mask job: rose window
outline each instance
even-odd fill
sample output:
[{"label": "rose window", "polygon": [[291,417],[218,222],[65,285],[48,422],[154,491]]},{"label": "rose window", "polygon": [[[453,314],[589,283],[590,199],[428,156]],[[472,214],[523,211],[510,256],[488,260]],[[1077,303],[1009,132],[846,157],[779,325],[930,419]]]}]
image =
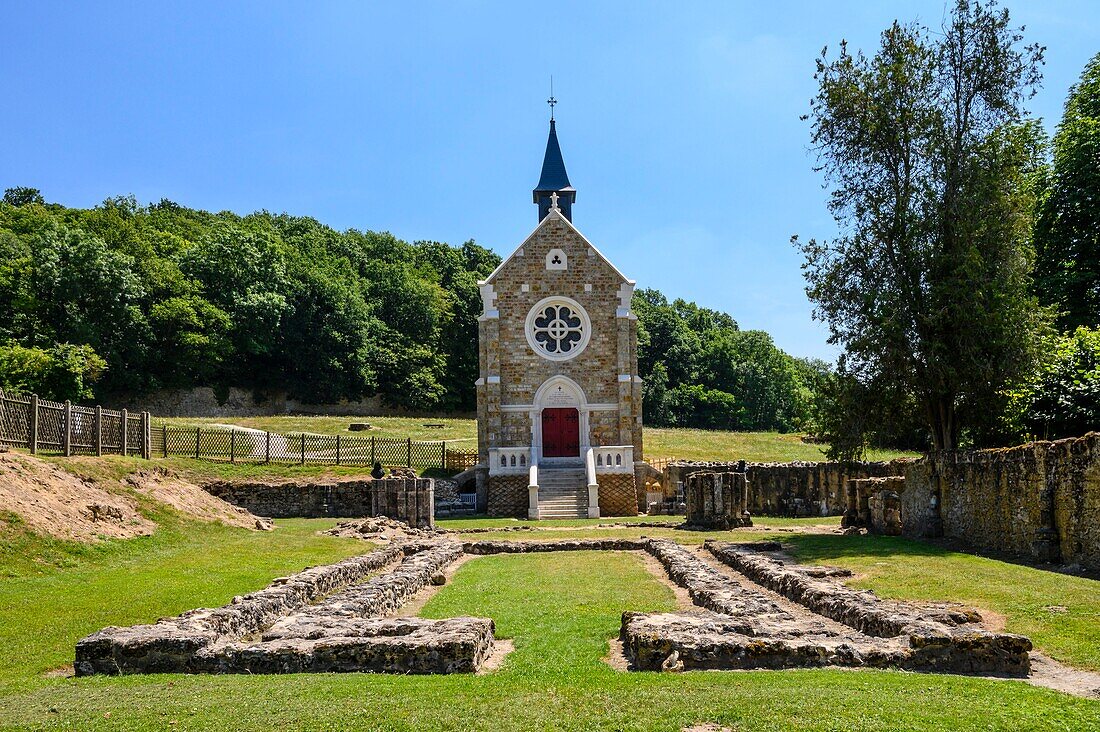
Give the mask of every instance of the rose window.
[{"label": "rose window", "polygon": [[526,327],[528,341],[534,350],[544,357],[553,360],[565,360],[573,357],[586,347],[590,333],[590,323],[587,315],[579,304],[567,298],[548,298],[534,306],[528,317]]}]

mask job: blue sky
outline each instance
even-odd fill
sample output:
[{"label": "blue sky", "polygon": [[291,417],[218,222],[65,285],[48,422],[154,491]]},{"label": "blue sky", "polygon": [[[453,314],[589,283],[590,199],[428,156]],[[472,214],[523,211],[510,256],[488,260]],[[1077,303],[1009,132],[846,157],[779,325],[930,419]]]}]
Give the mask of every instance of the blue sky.
[{"label": "blue sky", "polygon": [[[0,3],[0,188],[24,184],[42,189],[48,200],[89,207],[112,195],[133,193],[142,203],[167,198],[192,207],[245,213],[262,208],[315,217],[337,228],[388,230],[407,240],[476,241],[506,255],[537,223],[529,192],[537,181],[546,135],[549,76],[554,75],[559,136],[577,199],[573,221],[637,284],[729,312],[746,328],[764,329],[792,354],[834,359],[823,325],[813,322],[791,236],[829,236],[834,229],[808,149],[808,125],[798,120],[814,90],[812,66],[822,47],[846,38],[855,48],[874,49],[879,32],[895,18],[938,26],[945,12],[942,2],[558,2],[75,3]],[[1026,38],[1048,46],[1044,88],[1029,107],[1053,131],[1068,89],[1100,45],[1100,2],[1007,2],[1015,22],[1027,25]]]}]

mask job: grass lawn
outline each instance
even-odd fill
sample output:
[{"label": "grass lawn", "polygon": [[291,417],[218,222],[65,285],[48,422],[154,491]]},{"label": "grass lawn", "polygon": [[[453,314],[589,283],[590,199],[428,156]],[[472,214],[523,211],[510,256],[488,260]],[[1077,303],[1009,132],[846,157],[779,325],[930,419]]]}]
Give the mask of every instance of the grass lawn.
[{"label": "grass lawn", "polygon": [[[1100,729],[1100,704],[1013,682],[895,672],[824,670],[806,671],[663,674],[615,672],[602,662],[624,609],[665,610],[674,607],[670,589],[649,575],[635,556],[615,552],[492,556],[470,561],[422,611],[432,618],[474,613],[495,618],[498,636],[513,639],[516,648],[500,671],[484,676],[406,677],[361,675],[211,676],[160,675],[77,679],[44,677],[43,672],[71,662],[74,641],[102,625],[144,622],[191,607],[221,603],[280,574],[363,550],[363,544],[313,535],[327,520],[280,521],[275,532],[257,533],[208,525],[176,524],[147,539],[116,542],[90,556],[73,556],[72,567],[45,567],[40,575],[0,579],[0,727],[14,729],[123,729],[620,730],[677,730],[688,724],[713,720],[737,730],[957,730]],[[994,569],[964,555],[934,551],[922,552],[902,541],[783,535],[797,544],[804,559],[851,563],[869,570],[866,584],[903,595],[934,592],[918,582],[933,570],[957,578],[940,589],[963,600],[979,590],[987,597],[1037,591],[1050,594],[1049,602],[1064,600],[1100,606],[1100,599],[1077,580],[1010,565]],[[1089,642],[1088,634],[1075,636],[1039,618],[1072,647]]]},{"label": "grass lawn", "polygon": [[[476,450],[476,421],[471,419],[445,419],[425,418],[272,416],[265,417],[183,418],[155,419],[154,424],[168,423],[172,425],[199,426],[213,424],[232,424],[283,433],[303,431],[313,433],[405,438],[417,440],[446,440],[454,443],[454,448]],[[646,455],[651,458],[674,458],[696,460],[745,460],[759,462],[784,462],[797,460],[824,461],[823,445],[803,443],[800,435],[769,432],[732,432],[690,429],[645,427],[643,436]],[[867,456],[867,460],[883,460],[916,454],[890,450],[871,450]],[[368,432],[351,433],[346,429],[351,421],[368,421],[375,428]],[[287,466],[294,469],[316,473],[326,466]],[[446,426],[442,429],[424,428],[425,423],[438,423]]]},{"label": "grass lawn", "polygon": [[[645,428],[643,437],[646,456],[653,458],[669,457],[690,460],[745,460],[755,462],[823,461],[826,445],[803,443],[799,434],[785,434],[773,432],[735,432],[674,428]],[[913,453],[884,450],[870,450],[866,456],[866,460],[886,460],[896,457],[917,455]]]},{"label": "grass lawn", "polygon": [[[204,426],[212,424],[231,424],[268,431],[286,433],[301,432],[330,435],[352,435],[362,437],[393,438],[429,441],[446,440],[455,442],[455,449],[465,449],[467,442],[471,450],[476,448],[477,428],[475,419],[360,416],[306,416],[287,415],[283,416],[197,418],[153,418],[154,426],[164,423],[176,426]],[[370,431],[350,432],[347,428],[351,422],[368,422],[372,427]],[[428,428],[425,424],[442,424],[443,428]]]}]

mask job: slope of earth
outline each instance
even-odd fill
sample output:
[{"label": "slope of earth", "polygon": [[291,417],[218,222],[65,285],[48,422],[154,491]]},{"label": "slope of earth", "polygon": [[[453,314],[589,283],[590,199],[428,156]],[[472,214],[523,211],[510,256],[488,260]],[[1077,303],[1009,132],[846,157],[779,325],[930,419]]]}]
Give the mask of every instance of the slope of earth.
[{"label": "slope of earth", "polygon": [[[264,524],[247,511],[210,496],[198,486],[146,463],[140,470],[122,477],[80,475],[56,462],[46,461],[30,455],[7,451],[0,453],[0,508],[4,513],[0,520],[4,525],[18,525],[34,533],[70,541],[95,541],[107,538],[125,538],[148,535],[154,531],[156,523],[146,515],[151,507],[165,505],[193,518],[247,528],[259,528]],[[79,470],[81,463],[78,459],[66,465]]]}]

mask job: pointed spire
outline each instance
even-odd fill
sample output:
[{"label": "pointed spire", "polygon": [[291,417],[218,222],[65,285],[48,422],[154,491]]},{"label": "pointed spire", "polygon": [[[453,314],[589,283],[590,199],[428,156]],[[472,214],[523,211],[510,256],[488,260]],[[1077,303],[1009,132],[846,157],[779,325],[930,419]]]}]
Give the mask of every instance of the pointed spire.
[{"label": "pointed spire", "polygon": [[[557,207],[566,218],[571,221],[571,207],[576,198],[576,190],[571,186],[567,173],[557,137],[555,120],[551,117],[550,128],[539,183],[533,191],[533,202],[538,204],[539,218],[540,222],[551,210],[550,194],[557,193],[559,202]],[[556,100],[551,96],[550,101],[552,111]]]}]

